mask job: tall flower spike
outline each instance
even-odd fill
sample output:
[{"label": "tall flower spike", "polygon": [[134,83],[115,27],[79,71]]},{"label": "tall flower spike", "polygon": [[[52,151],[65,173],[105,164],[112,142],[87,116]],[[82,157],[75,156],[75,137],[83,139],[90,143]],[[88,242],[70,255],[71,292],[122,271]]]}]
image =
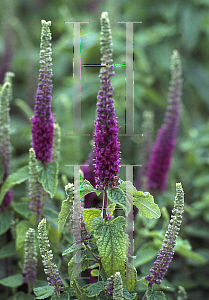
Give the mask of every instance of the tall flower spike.
[{"label": "tall flower spike", "polygon": [[167,271],[174,254],[174,248],[176,244],[176,239],[179,233],[183,211],[184,201],[184,192],[181,183],[176,183],[176,195],[174,203],[174,208],[172,211],[171,219],[167,230],[165,234],[165,238],[163,241],[162,248],[157,256],[157,259],[150,271],[153,274],[145,276],[145,279],[149,281],[149,285],[158,284],[160,284],[164,276],[166,271]]},{"label": "tall flower spike", "polygon": [[23,281],[28,283],[29,288],[29,292],[30,292],[31,286],[35,285],[33,281],[36,279],[37,259],[37,255],[35,241],[35,230],[31,228],[27,231],[26,235],[25,244],[25,253],[23,275],[24,275],[22,279]]},{"label": "tall flower spike", "polygon": [[119,128],[113,103],[114,103],[110,77],[114,75],[112,55],[112,41],[109,17],[107,12],[103,12],[101,16],[101,52],[102,56],[101,61],[102,68],[100,70],[100,78],[101,88],[98,92],[97,100],[97,118],[94,123],[95,129],[94,135],[95,169],[95,180],[97,189],[107,189],[115,184],[115,180],[114,177],[118,175],[120,163],[120,144],[118,140],[118,132]]},{"label": "tall flower spike", "polygon": [[157,191],[161,193],[165,190],[167,181],[167,176],[169,169],[176,141],[177,132],[179,120],[180,105],[182,90],[182,75],[180,57],[178,51],[174,49],[172,57],[171,72],[170,92],[168,96],[168,103],[167,110],[165,114],[164,123],[158,131],[156,141],[155,141],[149,161],[146,175],[147,179],[147,183],[146,183],[148,191]]},{"label": "tall flower spike", "polygon": [[53,77],[52,70],[52,60],[51,55],[52,55],[50,26],[51,22],[47,22],[44,20],[42,20],[42,28],[40,50],[40,64],[38,90],[37,88],[35,103],[34,112],[34,116],[30,119],[32,119],[32,147],[36,154],[36,159],[40,161],[44,164],[52,160],[53,139],[54,131],[54,126],[53,121],[54,117],[51,112],[52,88],[53,87],[51,78]]},{"label": "tall flower spike", "polygon": [[29,153],[29,196],[31,200],[29,207],[33,212],[37,214],[37,218],[38,220],[42,212],[42,194],[43,190],[42,186],[38,181],[38,168],[37,161],[35,157],[35,153],[33,149],[34,148],[30,148]]},{"label": "tall flower spike", "polygon": [[[10,130],[10,117],[9,113],[10,107],[10,102],[12,98],[12,83],[11,78],[14,77],[14,73],[8,71],[5,75],[4,83],[0,91],[0,164],[2,176],[2,178],[0,178],[0,185],[1,187],[1,182],[4,182],[9,174],[10,165],[11,157]],[[9,205],[10,204],[13,197],[11,190],[9,190],[4,197],[4,198],[1,205],[1,210],[3,211],[5,207]]]},{"label": "tall flower spike", "polygon": [[44,265],[44,271],[46,275],[48,275],[47,279],[48,281],[48,285],[53,286],[54,286],[54,292],[58,295],[60,295],[60,291],[64,290],[63,289],[61,277],[57,268],[57,265],[52,262],[53,257],[52,250],[50,250],[50,246],[46,231],[46,220],[45,218],[39,223],[38,227],[38,231],[39,235],[38,240],[39,238],[39,243],[40,253],[42,257],[42,261]]}]

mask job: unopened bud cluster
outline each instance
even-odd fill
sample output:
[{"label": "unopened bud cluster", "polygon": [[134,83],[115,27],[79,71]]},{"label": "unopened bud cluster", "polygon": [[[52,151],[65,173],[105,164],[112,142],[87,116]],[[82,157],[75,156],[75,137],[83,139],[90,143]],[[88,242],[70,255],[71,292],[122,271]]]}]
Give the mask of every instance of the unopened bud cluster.
[{"label": "unopened bud cluster", "polygon": [[105,291],[106,291],[108,295],[112,295],[113,294],[114,284],[114,277],[112,274],[109,279],[108,277],[107,284],[105,287]]},{"label": "unopened bud cluster", "polygon": [[84,220],[83,221],[83,216],[80,212],[80,218],[71,218],[71,224],[73,227],[73,235],[75,239],[75,243],[78,244],[83,242],[86,246],[88,244],[88,240],[90,239],[89,231],[86,228],[86,224]]}]

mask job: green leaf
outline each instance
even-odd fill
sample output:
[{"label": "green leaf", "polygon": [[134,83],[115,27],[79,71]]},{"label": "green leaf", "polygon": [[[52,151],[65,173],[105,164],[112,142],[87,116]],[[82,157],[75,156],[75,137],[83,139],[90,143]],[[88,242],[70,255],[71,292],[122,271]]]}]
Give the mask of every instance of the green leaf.
[{"label": "green leaf", "polygon": [[45,286],[34,288],[33,289],[34,294],[37,296],[35,299],[44,299],[53,295],[54,293],[54,286],[50,286],[49,285]]},{"label": "green leaf", "polygon": [[91,276],[94,277],[98,277],[99,275],[99,270],[97,269],[93,269],[95,270],[91,270]]},{"label": "green leaf", "polygon": [[95,217],[97,217],[101,216],[101,211],[98,209],[85,209],[83,212],[83,217],[86,224],[86,227],[89,232],[91,232],[93,230],[91,225],[92,221]]},{"label": "green leaf", "polygon": [[133,293],[131,295],[129,292],[126,288],[123,288],[123,294],[124,300],[137,300],[138,298],[137,293]]},{"label": "green leaf", "polygon": [[107,190],[107,195],[110,200],[114,203],[119,205],[120,206],[124,209],[126,209],[129,213],[130,211],[130,203],[126,200],[126,196],[125,192],[120,188],[122,187],[115,187]]},{"label": "green leaf", "polygon": [[10,242],[10,243],[4,246],[0,249],[0,259],[7,257],[13,256],[13,255],[17,254],[15,247],[15,243],[14,242]]},{"label": "green leaf", "polygon": [[16,212],[21,215],[28,219],[29,218],[33,216],[34,215],[32,211],[31,210],[30,208],[29,210],[29,204],[26,202],[13,202],[13,207]]},{"label": "green leaf", "polygon": [[57,180],[58,172],[58,164],[56,161],[53,161],[49,162],[44,166],[42,170],[38,175],[38,181],[42,184],[45,191],[50,194],[50,197],[53,198],[55,194],[57,189],[58,179]]},{"label": "green leaf", "polygon": [[64,226],[68,216],[70,212],[70,210],[72,206],[69,201],[70,200],[66,200],[62,201],[62,203],[61,210],[58,217],[58,230],[60,234]]},{"label": "green leaf", "polygon": [[12,210],[8,208],[9,209],[5,209],[5,210],[3,213],[0,209],[0,235],[1,235],[7,231],[10,227],[13,219],[14,217],[14,211],[12,211]]},{"label": "green leaf", "polygon": [[144,244],[143,244],[141,248],[137,251],[136,256],[136,260],[134,261],[134,265],[136,268],[150,261],[156,257],[160,249],[160,247],[158,247],[152,242],[148,242]]},{"label": "green leaf", "polygon": [[77,298],[82,295],[83,292],[84,294],[84,289],[79,286],[78,282],[74,279],[75,280],[70,281],[70,286],[74,294]]},{"label": "green leaf", "polygon": [[86,247],[82,244],[84,243],[78,244],[74,243],[76,244],[74,244],[69,248],[65,250],[62,254],[62,256],[66,255],[67,254],[72,253],[72,252],[82,248],[84,248]]},{"label": "green leaf", "polygon": [[107,214],[111,215],[109,216],[113,215],[114,209],[115,211],[116,204],[111,204],[107,206]]},{"label": "green leaf", "polygon": [[108,277],[103,267],[102,268],[100,272],[100,275],[103,281],[107,281]]},{"label": "green leaf", "polygon": [[[97,190],[92,186],[90,182],[85,179],[82,183],[80,187],[80,196],[81,198],[88,194],[92,192],[97,192]],[[101,192],[100,190],[99,195]]]},{"label": "green leaf", "polygon": [[136,269],[132,264],[128,263],[126,263],[126,277],[127,278],[123,279],[123,284],[126,289],[130,292],[134,292],[136,288],[137,284],[137,273]]},{"label": "green leaf", "polygon": [[24,221],[19,222],[16,227],[16,249],[19,255],[23,258],[24,258],[24,253],[25,243],[26,233],[31,226],[31,223],[28,221],[24,220]]},{"label": "green leaf", "polygon": [[21,274],[17,274],[15,275],[14,275],[1,279],[0,282],[1,285],[14,288],[22,285],[23,283],[22,279],[22,275]]},{"label": "green leaf", "polygon": [[138,208],[140,213],[144,216],[151,219],[156,219],[160,217],[161,215],[160,209],[159,209],[158,205],[154,203],[154,199],[152,195],[149,194],[151,193],[139,191],[134,191],[134,205]]},{"label": "green leaf", "polygon": [[[34,295],[30,295],[23,292],[20,292],[16,293],[13,299],[14,300],[34,300]],[[7,299],[8,300],[11,298]]]},{"label": "green leaf", "polygon": [[156,291],[152,292],[148,290],[147,289],[146,294],[147,300],[166,300],[165,294],[161,291]]},{"label": "green leaf", "polygon": [[95,237],[99,239],[96,241],[98,248],[99,254],[101,258],[103,267],[108,276],[110,276],[116,272],[120,272],[122,277],[126,276],[125,275],[126,248],[126,236],[122,227],[127,225],[124,217],[120,216],[115,219],[107,223],[100,217],[96,218],[92,221],[92,229],[93,227]]},{"label": "green leaf", "polygon": [[85,286],[83,287],[87,296],[89,297],[93,297],[99,295],[104,288],[104,283],[103,281],[99,281],[95,283],[88,285],[85,289]]},{"label": "green leaf", "polygon": [[25,166],[21,168],[15,173],[10,174],[6,179],[2,185],[0,195],[0,204],[1,204],[4,197],[7,191],[11,189],[13,186],[21,183],[25,181],[29,178],[29,173],[28,166]]},{"label": "green leaf", "polygon": [[59,295],[53,295],[51,298],[51,300],[70,300],[70,295],[66,292],[64,292]]},{"label": "green leaf", "polygon": [[[89,264],[89,260],[88,260],[86,255],[82,256],[84,257],[81,256],[81,261],[78,261],[78,257],[76,253],[71,259],[69,263],[68,264],[68,273],[71,278],[75,278],[79,276],[80,272],[84,271],[88,268]],[[77,263],[76,261],[77,259]]]}]

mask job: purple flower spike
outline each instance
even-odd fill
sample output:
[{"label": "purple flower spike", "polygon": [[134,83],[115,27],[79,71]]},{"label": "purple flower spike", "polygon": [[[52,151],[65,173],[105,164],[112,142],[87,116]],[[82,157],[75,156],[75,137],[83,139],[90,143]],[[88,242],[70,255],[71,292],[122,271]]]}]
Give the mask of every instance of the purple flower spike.
[{"label": "purple flower spike", "polygon": [[168,269],[169,265],[172,260],[174,253],[174,248],[176,244],[176,239],[178,235],[180,228],[183,211],[184,201],[184,192],[181,183],[177,183],[176,186],[176,195],[174,203],[174,208],[172,211],[172,216],[165,235],[165,239],[163,241],[162,248],[157,256],[157,260],[154,262],[154,266],[150,269],[151,275],[144,276],[147,281],[148,279],[149,285],[156,284],[160,284],[165,274],[165,273]]},{"label": "purple flower spike", "polygon": [[51,78],[53,77],[52,70],[52,60],[51,56],[52,52],[51,45],[51,35],[49,26],[51,25],[51,21],[47,22],[44,20],[42,20],[42,31],[41,35],[40,56],[40,64],[38,89],[37,90],[35,102],[34,115],[32,118],[32,147],[36,154],[36,159],[42,162],[44,165],[48,162],[52,160],[53,141],[54,131],[54,126],[53,121],[54,117],[51,112],[52,88],[53,87]]},{"label": "purple flower spike", "polygon": [[96,188],[105,190],[115,185],[115,176],[117,176],[119,172],[120,162],[120,144],[118,140],[118,132],[119,128],[113,103],[114,103],[110,77],[114,75],[112,55],[112,41],[110,25],[108,13],[104,12],[101,17],[101,54],[102,52],[101,65],[103,66],[100,70],[100,78],[101,88],[98,92],[97,113],[97,118],[94,123],[95,129],[94,135],[95,171],[95,176]]},{"label": "purple flower spike", "polygon": [[177,132],[179,119],[180,105],[182,90],[182,77],[180,57],[178,51],[174,50],[172,55],[171,74],[172,76],[170,84],[168,99],[169,105],[167,106],[167,110],[165,114],[164,123],[158,131],[156,140],[153,147],[151,155],[149,161],[146,174],[147,178],[147,190],[150,191],[156,190],[161,193],[165,190],[167,181],[167,175],[169,170],[176,141]]}]

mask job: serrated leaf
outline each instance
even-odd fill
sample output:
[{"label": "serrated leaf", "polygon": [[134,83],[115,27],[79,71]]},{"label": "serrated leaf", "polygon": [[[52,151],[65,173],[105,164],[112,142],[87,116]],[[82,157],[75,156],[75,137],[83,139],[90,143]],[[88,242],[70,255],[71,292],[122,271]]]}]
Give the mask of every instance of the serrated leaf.
[{"label": "serrated leaf", "polygon": [[99,263],[94,263],[93,265],[89,266],[89,269],[93,269],[97,267],[99,267]]},{"label": "serrated leaf", "polygon": [[81,296],[84,292],[84,289],[79,286],[78,282],[74,279],[70,282],[70,286],[75,296],[77,297]]},{"label": "serrated leaf", "polygon": [[82,260],[78,263],[75,262],[76,259],[75,254],[71,259],[69,263],[68,264],[68,273],[71,278],[75,278],[78,277],[81,272],[86,270],[87,269],[89,265],[89,261],[86,256],[82,257]]},{"label": "serrated leaf", "polygon": [[99,281],[95,283],[88,285],[85,289],[85,286],[83,287],[87,296],[89,297],[93,297],[99,295],[104,288],[104,283],[103,281]]},{"label": "serrated leaf", "polygon": [[152,292],[148,290],[147,289],[146,294],[147,300],[166,300],[165,294],[161,291],[154,291]]},{"label": "serrated leaf", "polygon": [[44,299],[49,297],[53,295],[54,293],[54,286],[52,286],[46,285],[48,286],[36,287],[38,288],[33,288],[34,293],[37,297],[34,299]]},{"label": "serrated leaf", "polygon": [[103,281],[107,281],[108,277],[103,267],[102,268],[100,272],[100,275]]},{"label": "serrated leaf", "polygon": [[127,202],[126,199],[126,195],[123,190],[119,187],[115,187],[107,190],[107,194],[108,198],[114,203],[117,204],[123,208],[126,209]]},{"label": "serrated leaf", "polygon": [[151,194],[147,192],[137,191],[138,190],[134,191],[134,202],[133,204],[138,208],[140,213],[144,216],[151,219],[156,219],[160,217],[161,215],[160,209],[159,209],[158,205],[154,203],[154,199],[152,195],[149,195]]},{"label": "serrated leaf", "polygon": [[83,212],[83,217],[86,224],[86,227],[89,232],[93,231],[92,230],[92,225],[91,227],[92,220],[96,217],[102,216],[101,215],[101,211],[98,209],[85,209]]},{"label": "serrated leaf", "polygon": [[29,178],[29,171],[28,166],[25,166],[21,168],[16,172],[9,175],[4,182],[1,187],[0,198],[0,204],[1,204],[4,197],[7,191],[11,189],[12,187],[25,181]]},{"label": "serrated leaf", "polygon": [[4,246],[0,249],[0,259],[7,257],[9,257],[13,255],[17,254],[15,247],[15,243],[14,242],[10,242],[10,243]]},{"label": "serrated leaf", "polygon": [[[23,292],[20,292],[16,293],[13,299],[14,300],[34,300],[34,295],[27,294]],[[7,299],[8,300],[11,298]]]},{"label": "serrated leaf", "polygon": [[81,198],[88,194],[92,192],[96,192],[97,190],[93,187],[89,181],[85,179],[82,183],[80,187],[80,196]]},{"label": "serrated leaf", "polygon": [[80,244],[74,244],[69,248],[65,250],[62,254],[62,256],[66,255],[67,254],[72,253],[72,252],[82,248],[86,248],[85,247],[82,243]]},{"label": "serrated leaf", "polygon": [[70,300],[70,295],[66,292],[64,292],[59,295],[53,295],[51,298],[51,300]]},{"label": "serrated leaf", "polygon": [[39,173],[38,176],[38,180],[42,185],[45,191],[50,194],[50,197],[53,198],[55,194],[57,189],[58,179],[57,180],[58,172],[58,163],[55,161],[50,161],[52,162],[48,162]]},{"label": "serrated leaf", "polygon": [[110,276],[116,272],[120,272],[122,277],[126,276],[125,275],[126,248],[126,236],[123,230],[123,226],[126,226],[126,222],[124,217],[120,216],[115,219],[107,223],[100,217],[96,218],[92,221],[92,228],[94,232],[95,237],[99,239],[96,241],[98,248],[99,254],[101,258],[103,267],[108,276]]},{"label": "serrated leaf", "polygon": [[111,215],[109,216],[113,215],[114,209],[115,211],[116,204],[111,204],[107,206],[107,214]]},{"label": "serrated leaf", "polygon": [[123,294],[124,300],[137,300],[138,298],[137,293],[133,293],[131,295],[129,292],[126,288],[123,288]]},{"label": "serrated leaf", "polygon": [[0,209],[0,235],[1,235],[7,231],[10,227],[13,219],[14,217],[14,211],[12,211],[12,210],[8,208],[9,209],[5,209],[5,210],[3,213]]},{"label": "serrated leaf", "polygon": [[126,263],[126,276],[123,280],[123,284],[126,289],[130,292],[134,292],[136,288],[137,284],[137,273],[136,269],[132,264],[128,263]]},{"label": "serrated leaf", "polygon": [[68,216],[70,212],[70,210],[72,206],[69,201],[70,200],[66,200],[62,201],[62,203],[61,210],[58,216],[58,230],[60,234],[66,222]]},{"label": "serrated leaf", "polygon": [[1,285],[14,288],[22,285],[23,283],[22,279],[22,275],[21,274],[17,274],[15,275],[14,275],[1,279],[0,282]]}]

